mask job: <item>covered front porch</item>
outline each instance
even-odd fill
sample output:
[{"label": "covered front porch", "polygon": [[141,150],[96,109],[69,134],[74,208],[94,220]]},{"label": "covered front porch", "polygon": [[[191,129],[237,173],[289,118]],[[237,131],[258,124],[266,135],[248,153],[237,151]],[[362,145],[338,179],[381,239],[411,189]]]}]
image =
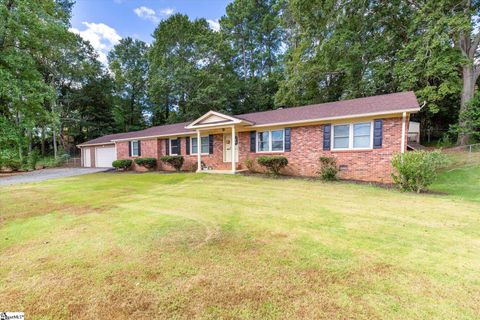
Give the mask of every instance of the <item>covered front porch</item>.
[{"label": "covered front porch", "polygon": [[[240,153],[240,145],[239,132],[247,130],[244,128],[252,124],[250,122],[216,112],[211,111],[190,124],[187,128],[196,130],[196,136],[197,150],[196,154],[197,158],[197,172],[225,174],[233,174],[247,170],[244,168],[238,168]],[[222,136],[222,164],[215,167],[205,165],[202,160],[202,138],[209,135]]]}]

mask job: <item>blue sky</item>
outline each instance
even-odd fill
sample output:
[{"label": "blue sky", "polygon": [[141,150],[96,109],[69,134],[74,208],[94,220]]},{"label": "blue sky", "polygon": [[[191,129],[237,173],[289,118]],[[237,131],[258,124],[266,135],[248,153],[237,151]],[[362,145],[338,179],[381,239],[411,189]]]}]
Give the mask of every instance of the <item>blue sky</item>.
[{"label": "blue sky", "polygon": [[89,40],[98,53],[100,61],[106,64],[106,54],[120,39],[129,36],[151,43],[152,39],[151,35],[160,21],[177,12],[188,15],[191,19],[203,17],[207,19],[213,29],[218,28],[218,19],[225,14],[225,9],[230,0],[77,0],[73,9],[72,24],[72,31],[81,35],[84,39]]}]

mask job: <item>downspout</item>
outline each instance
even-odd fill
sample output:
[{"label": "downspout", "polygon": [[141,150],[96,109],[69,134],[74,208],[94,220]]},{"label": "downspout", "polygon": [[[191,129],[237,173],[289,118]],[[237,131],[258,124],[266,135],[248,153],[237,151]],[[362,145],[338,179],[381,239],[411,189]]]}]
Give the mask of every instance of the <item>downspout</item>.
[{"label": "downspout", "polygon": [[401,145],[401,153],[404,153],[405,151],[405,140],[406,122],[406,112],[403,112],[402,117],[402,128]]}]

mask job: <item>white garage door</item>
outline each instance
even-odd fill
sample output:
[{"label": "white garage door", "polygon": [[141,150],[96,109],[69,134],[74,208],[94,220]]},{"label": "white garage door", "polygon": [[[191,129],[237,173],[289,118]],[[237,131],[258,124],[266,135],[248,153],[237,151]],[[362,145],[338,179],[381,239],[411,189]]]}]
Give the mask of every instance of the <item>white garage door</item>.
[{"label": "white garage door", "polygon": [[116,156],[115,147],[97,147],[96,150],[96,157],[95,161],[96,167],[112,167],[112,163],[115,159],[116,161]]}]

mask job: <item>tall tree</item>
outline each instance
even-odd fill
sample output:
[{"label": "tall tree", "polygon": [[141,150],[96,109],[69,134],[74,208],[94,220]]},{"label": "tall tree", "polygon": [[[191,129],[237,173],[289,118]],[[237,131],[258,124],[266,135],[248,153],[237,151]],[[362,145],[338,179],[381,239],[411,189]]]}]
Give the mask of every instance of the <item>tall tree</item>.
[{"label": "tall tree", "polygon": [[234,105],[237,101],[235,81],[235,76],[228,64],[228,49],[220,34],[211,30],[205,19],[190,21],[188,17],[179,13],[161,22],[154,33],[154,42],[149,54],[150,65],[149,80],[149,94],[156,107],[153,111],[153,120],[154,124],[187,120],[197,117],[211,109],[229,112],[235,109]]},{"label": "tall tree", "polygon": [[149,105],[147,98],[147,85],[148,65],[147,54],[148,46],[142,41],[133,39],[128,37],[121,40],[112,50],[108,55],[109,66],[114,78],[115,86],[115,106],[114,113],[116,121],[122,130],[127,131],[142,129],[146,126],[145,115],[148,111]]},{"label": "tall tree", "polygon": [[221,31],[233,50],[232,63],[238,76],[243,82],[238,84],[242,88],[241,109],[237,112],[259,111],[273,108],[274,104],[273,97],[278,88],[278,83],[282,76],[282,61],[284,30],[281,21],[286,1],[282,0],[235,0],[227,6],[225,16],[220,19]]},{"label": "tall tree", "polygon": [[459,1],[441,0],[408,0],[410,6],[414,9],[413,26],[410,31],[411,37],[408,47],[410,55],[415,52],[415,60],[411,60],[409,71],[414,76],[418,76],[425,71],[431,74],[431,78],[435,79],[433,87],[426,87],[428,101],[441,102],[447,99],[449,95],[457,95],[460,99],[459,107],[454,113],[458,122],[459,132],[457,144],[466,144],[469,138],[468,131],[468,122],[465,114],[468,110],[469,101],[473,98],[476,88],[476,84],[480,74],[480,63],[478,59],[480,52],[480,0],[463,0]]},{"label": "tall tree", "polygon": [[281,84],[276,97],[277,104],[293,105],[322,102],[398,91],[399,83],[394,71],[398,53],[408,39],[408,29],[411,10],[403,0],[383,1],[354,0],[345,2],[335,1],[321,1],[291,0],[289,4],[284,21],[288,34],[285,79]]},{"label": "tall tree", "polygon": [[[32,140],[32,129],[38,119],[48,118],[48,111],[43,107],[55,101],[55,92],[51,81],[45,81],[44,62],[46,56],[53,62],[54,52],[58,53],[63,42],[68,32],[68,24],[72,2],[68,0],[48,0],[40,1],[12,0],[5,0],[0,3],[0,114],[6,121],[15,123],[17,138],[18,157],[22,160],[27,140]],[[50,124],[55,116],[51,113]]]}]

